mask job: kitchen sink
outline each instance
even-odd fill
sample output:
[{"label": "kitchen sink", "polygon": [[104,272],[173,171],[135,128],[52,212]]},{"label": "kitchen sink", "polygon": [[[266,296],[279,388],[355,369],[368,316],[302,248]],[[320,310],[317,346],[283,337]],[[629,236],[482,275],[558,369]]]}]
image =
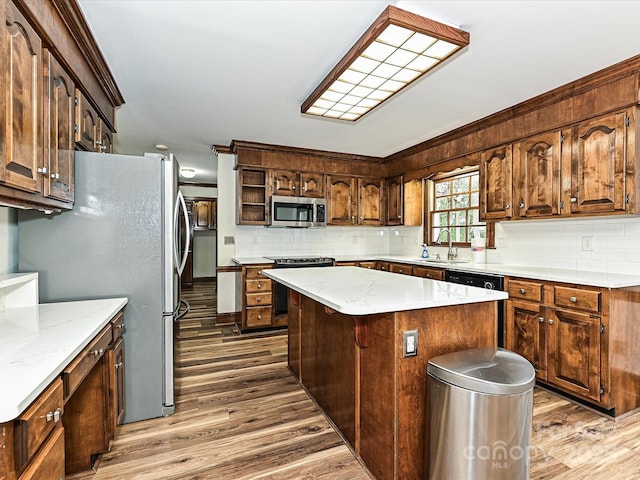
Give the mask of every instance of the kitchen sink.
[{"label": "kitchen sink", "polygon": [[437,259],[433,259],[429,258],[427,259],[422,258],[418,259],[418,261],[426,263],[439,264],[456,264],[467,263],[470,261],[466,260],[459,260]]}]

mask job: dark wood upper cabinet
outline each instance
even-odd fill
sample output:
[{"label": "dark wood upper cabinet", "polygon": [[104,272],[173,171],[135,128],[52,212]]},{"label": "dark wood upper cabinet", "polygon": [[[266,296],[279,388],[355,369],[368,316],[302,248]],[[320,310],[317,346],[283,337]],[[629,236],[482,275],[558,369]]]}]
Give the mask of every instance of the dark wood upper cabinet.
[{"label": "dark wood upper cabinet", "polygon": [[45,77],[45,113],[44,117],[45,135],[45,153],[48,161],[46,165],[48,172],[43,176],[44,182],[44,195],[73,203],[74,197],[74,102],[75,91],[73,80],[49,51],[45,49],[43,53]]},{"label": "dark wood upper cabinet", "polygon": [[378,178],[358,178],[358,204],[357,208],[358,216],[356,224],[361,225],[383,225],[384,221],[383,214],[382,198],[383,198],[382,180]]},{"label": "dark wood upper cabinet", "polygon": [[327,195],[327,223],[330,225],[353,225],[355,222],[355,214],[356,182],[354,177],[329,175],[327,181],[327,186],[328,190]]},{"label": "dark wood upper cabinet", "polygon": [[561,132],[557,131],[537,135],[517,143],[513,147],[514,175],[516,208],[514,216],[523,217],[544,217],[560,214],[560,172],[561,152],[563,141]]},{"label": "dark wood upper cabinet", "polygon": [[43,165],[43,150],[42,119],[43,107],[42,84],[42,41],[27,20],[11,1],[3,1],[0,7],[4,14],[4,21],[1,27],[0,50],[0,61],[2,65],[0,76],[0,90],[1,94],[0,115],[1,132],[0,153],[2,160],[0,164],[0,182],[7,186],[28,192],[41,192],[41,184],[39,175],[44,174]]},{"label": "dark wood upper cabinet", "polygon": [[307,172],[302,172],[300,175],[300,196],[307,197],[324,198],[326,189],[326,178],[323,173]]},{"label": "dark wood upper cabinet", "polygon": [[386,225],[402,225],[403,221],[403,176],[396,176],[386,180],[386,204],[387,206]]},{"label": "dark wood upper cabinet", "polygon": [[194,230],[216,230],[216,218],[217,200],[194,200],[192,205],[193,217],[193,226]]},{"label": "dark wood upper cabinet", "polygon": [[481,183],[480,192],[480,214],[482,220],[495,220],[511,218],[513,210],[513,188],[512,165],[512,145],[505,145],[482,153],[480,167],[480,179]]},{"label": "dark wood upper cabinet", "polygon": [[571,130],[572,143],[571,168],[571,195],[570,200],[572,213],[587,213],[625,211],[627,207],[626,188],[625,182],[627,165],[627,130],[630,126],[631,119],[626,112],[619,112],[575,125]]},{"label": "dark wood upper cabinet", "polygon": [[288,196],[296,196],[300,194],[299,174],[300,173],[288,170],[271,170],[271,192],[273,195]]}]

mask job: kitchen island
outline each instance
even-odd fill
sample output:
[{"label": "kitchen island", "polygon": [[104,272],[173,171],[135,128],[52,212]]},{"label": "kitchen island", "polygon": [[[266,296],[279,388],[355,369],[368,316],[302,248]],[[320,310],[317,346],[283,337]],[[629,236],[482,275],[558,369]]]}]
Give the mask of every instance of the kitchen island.
[{"label": "kitchen island", "polygon": [[[478,347],[496,347],[498,301],[507,298],[506,293],[356,267],[326,267],[273,270],[263,270],[264,275],[289,287],[289,365],[291,370],[377,479],[421,479],[428,466],[424,452],[429,450],[425,419],[429,414],[426,398],[428,359],[444,353]],[[417,336],[415,355],[405,355],[403,344],[403,331]]]}]

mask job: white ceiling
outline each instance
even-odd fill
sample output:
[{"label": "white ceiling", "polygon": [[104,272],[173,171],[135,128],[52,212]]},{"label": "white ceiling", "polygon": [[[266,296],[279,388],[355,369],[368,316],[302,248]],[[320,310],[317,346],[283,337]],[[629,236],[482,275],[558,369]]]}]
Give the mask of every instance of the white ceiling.
[{"label": "white ceiling", "polygon": [[[493,113],[640,53],[640,1],[513,1],[322,0],[246,1],[200,0],[78,0],[126,102],[116,111],[116,151],[135,155],[154,150],[156,144],[166,144],[182,163],[199,171],[194,181],[216,183],[216,163],[210,145],[229,145],[232,139],[377,156],[386,156]],[[300,105],[388,4],[458,27],[471,33],[470,47],[355,123],[310,117],[300,114]]]}]

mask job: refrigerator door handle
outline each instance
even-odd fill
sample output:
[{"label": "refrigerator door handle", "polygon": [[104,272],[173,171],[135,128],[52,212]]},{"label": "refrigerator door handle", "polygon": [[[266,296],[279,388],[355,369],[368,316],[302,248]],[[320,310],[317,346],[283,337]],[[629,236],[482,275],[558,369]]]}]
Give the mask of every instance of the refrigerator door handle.
[{"label": "refrigerator door handle", "polygon": [[[176,239],[174,243],[174,252],[178,274],[181,276],[187,261],[190,244],[189,223],[188,212],[184,198],[181,191],[178,192],[174,216],[175,233]],[[185,224],[185,236],[186,240],[184,250],[183,252],[178,252],[179,236],[180,235],[178,218],[180,208],[184,216]]]}]

